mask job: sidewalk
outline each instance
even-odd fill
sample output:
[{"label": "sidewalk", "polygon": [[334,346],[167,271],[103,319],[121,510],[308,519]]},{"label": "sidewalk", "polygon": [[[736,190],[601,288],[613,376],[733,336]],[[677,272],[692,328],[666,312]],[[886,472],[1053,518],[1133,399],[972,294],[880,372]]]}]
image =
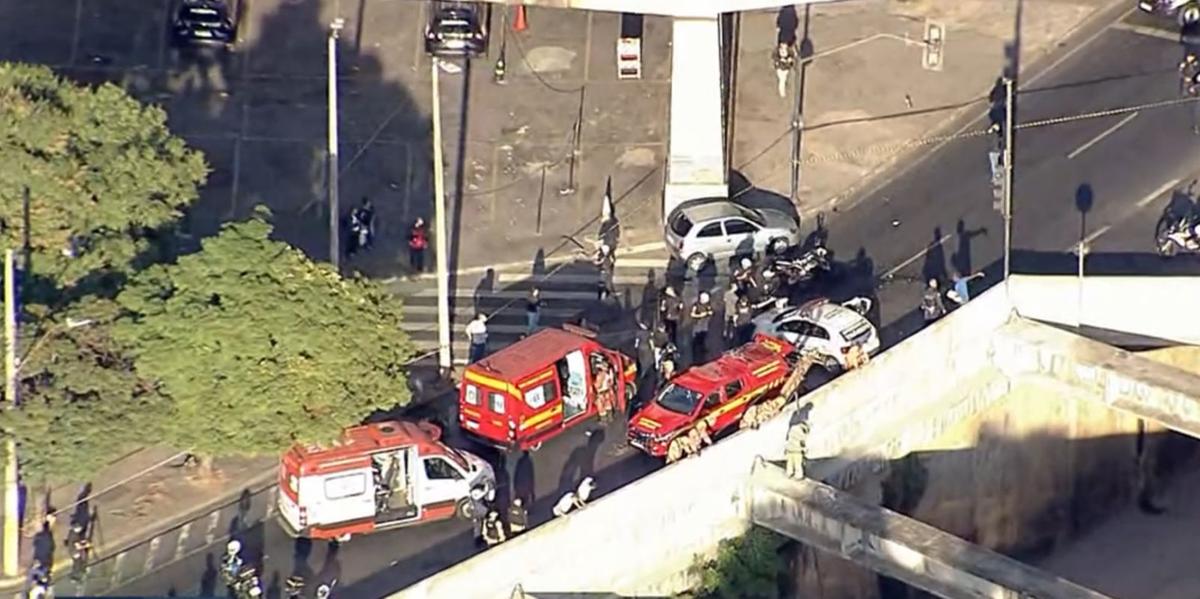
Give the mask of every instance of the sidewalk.
[{"label": "sidewalk", "polygon": [[[212,476],[206,476],[193,467],[182,467],[183,455],[166,448],[153,447],[136,451],[116,461],[83,484],[63,484],[53,488],[48,497],[26,497],[20,561],[23,575],[15,579],[3,580],[1,586],[7,590],[20,590],[35,556],[53,564],[52,577],[58,589],[72,590],[75,583],[69,580],[71,568],[71,548],[65,543],[73,520],[90,522],[93,546],[87,579],[89,589],[99,591],[98,572],[111,557],[119,557],[170,529],[204,516],[226,504],[238,502],[239,497],[249,497],[275,481],[277,459],[271,458],[231,458],[214,460]],[[226,535],[229,528],[243,523],[215,522],[217,528],[195,536],[194,541],[201,542],[211,535]],[[48,531],[41,528],[47,505],[56,518]]]},{"label": "sidewalk", "polygon": [[[802,213],[837,212],[898,163],[913,159],[930,146],[904,147],[904,142],[955,133],[966,122],[959,117],[986,112],[986,97],[1006,63],[1005,48],[1014,34],[1016,1],[962,0],[947,3],[930,0],[865,0],[857,2],[810,5],[809,34],[816,56],[805,72],[804,117],[798,202]],[[744,13],[742,19],[733,165],[755,185],[787,195],[791,187],[791,114],[795,100],[796,72],[789,79],[787,97],[778,97],[771,55],[776,38],[775,12]],[[1020,65],[1023,72],[1096,13],[1123,0],[1048,0],[1022,2]],[[922,46],[886,36],[839,51],[845,45],[881,34],[922,41],[927,18],[945,25],[944,70],[937,72],[922,69]],[[798,6],[799,40],[804,38],[805,10]]]}]

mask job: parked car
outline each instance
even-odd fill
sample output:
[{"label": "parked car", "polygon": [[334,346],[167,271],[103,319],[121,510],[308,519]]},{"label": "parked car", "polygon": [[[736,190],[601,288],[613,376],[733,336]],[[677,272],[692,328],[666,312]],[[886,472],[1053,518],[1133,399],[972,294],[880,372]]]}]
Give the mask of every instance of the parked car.
[{"label": "parked car", "polygon": [[479,9],[474,4],[458,3],[442,3],[435,5],[431,19],[425,30],[425,49],[428,54],[439,57],[477,57],[487,53],[488,37],[486,19],[481,18]]},{"label": "parked car", "polygon": [[691,270],[699,270],[710,261],[763,252],[781,253],[800,242],[800,222],[794,214],[767,208],[753,209],[726,198],[709,198],[689,201],[679,205],[668,215],[664,232],[666,243],[675,257],[684,261]]},{"label": "parked car", "polygon": [[1181,26],[1200,22],[1200,0],[1138,0],[1137,7],[1144,12],[1175,18]]},{"label": "parked car", "polygon": [[867,355],[872,355],[879,350],[880,342],[876,328],[863,314],[851,308],[820,297],[795,307],[782,307],[766,311],[752,320],[756,333],[780,338],[802,351],[814,353],[820,356],[822,366],[833,373],[847,368],[847,357],[853,346],[860,345]]},{"label": "parked car", "polygon": [[183,0],[179,6],[172,27],[173,39],[177,45],[188,47],[202,47],[215,46],[230,47],[236,42],[237,20],[236,4],[233,8],[223,0]]}]

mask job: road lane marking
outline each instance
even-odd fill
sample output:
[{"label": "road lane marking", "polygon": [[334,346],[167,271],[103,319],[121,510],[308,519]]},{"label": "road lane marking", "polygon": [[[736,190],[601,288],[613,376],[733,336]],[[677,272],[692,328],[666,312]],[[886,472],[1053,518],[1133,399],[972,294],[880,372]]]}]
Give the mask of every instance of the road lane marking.
[{"label": "road lane marking", "polygon": [[1157,28],[1120,22],[1110,25],[1114,29],[1126,31],[1142,35],[1168,40],[1175,43],[1179,42],[1179,34],[1174,34]]},{"label": "road lane marking", "polygon": [[173,561],[177,561],[181,559],[185,551],[187,542],[189,538],[192,525],[192,522],[187,522],[181,527],[173,557]]},{"label": "road lane marking", "polygon": [[1066,156],[1068,160],[1072,159],[1098,143],[1138,116],[1141,111],[1135,111],[1119,121],[1115,124],[1087,142],[1075,149]]},{"label": "road lane marking", "polygon": [[205,539],[205,547],[215,542],[216,536],[216,529],[219,523],[221,515],[221,511],[218,509],[209,515],[209,522],[206,530]]},{"label": "road lane marking", "polygon": [[[1184,177],[1179,177],[1162,185],[1141,199],[1130,209],[1122,213],[1118,218],[1094,231],[1083,239],[1083,244],[1090,244],[1108,232],[1116,225],[1122,223],[1183,182]],[[1074,251],[1078,248],[1078,244],[1072,244],[1066,251]]]},{"label": "road lane marking", "polygon": [[151,571],[154,566],[157,551],[161,543],[161,536],[157,536],[152,539],[149,544],[147,554],[142,571],[144,572]]},{"label": "road lane marking", "polygon": [[955,233],[944,234],[936,243],[930,244],[920,251],[886,272],[879,278],[885,279],[890,277],[902,270],[927,254],[933,249],[940,246],[946,241],[955,235]]}]

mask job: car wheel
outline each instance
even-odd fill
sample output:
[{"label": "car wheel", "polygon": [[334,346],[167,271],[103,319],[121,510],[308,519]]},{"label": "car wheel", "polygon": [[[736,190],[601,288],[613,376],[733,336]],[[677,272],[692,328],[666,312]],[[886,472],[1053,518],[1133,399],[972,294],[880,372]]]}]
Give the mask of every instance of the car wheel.
[{"label": "car wheel", "polygon": [[826,356],[822,361],[822,367],[831,374],[837,374],[842,370],[841,365],[835,357],[831,356]]},{"label": "car wheel", "polygon": [[473,504],[469,498],[462,498],[456,503],[455,514],[457,517],[466,521],[472,521],[474,516],[473,511]]},{"label": "car wheel", "polygon": [[1181,8],[1179,12],[1179,16],[1180,24],[1183,26],[1191,25],[1200,22],[1200,4],[1194,3],[1189,3],[1189,4]]},{"label": "car wheel", "polygon": [[698,272],[705,266],[709,259],[705,254],[699,253],[694,253],[686,259],[686,267],[694,272]]},{"label": "car wheel", "polygon": [[790,244],[786,238],[780,237],[771,240],[768,244],[768,250],[773,254],[783,254],[788,248]]}]

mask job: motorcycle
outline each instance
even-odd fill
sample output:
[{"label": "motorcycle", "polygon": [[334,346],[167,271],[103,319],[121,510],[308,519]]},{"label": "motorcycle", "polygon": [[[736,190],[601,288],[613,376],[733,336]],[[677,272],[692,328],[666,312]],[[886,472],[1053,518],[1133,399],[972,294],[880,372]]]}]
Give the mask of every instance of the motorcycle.
[{"label": "motorcycle", "polygon": [[789,287],[802,283],[809,283],[818,277],[829,273],[832,269],[829,250],[822,246],[817,246],[795,258],[787,259],[776,259],[770,267],[783,277]]},{"label": "motorcycle", "polygon": [[1171,257],[1182,251],[1188,253],[1200,253],[1200,236],[1196,230],[1200,223],[1196,217],[1188,216],[1168,217],[1161,219],[1156,227],[1156,247],[1160,255],[1164,257]]}]

